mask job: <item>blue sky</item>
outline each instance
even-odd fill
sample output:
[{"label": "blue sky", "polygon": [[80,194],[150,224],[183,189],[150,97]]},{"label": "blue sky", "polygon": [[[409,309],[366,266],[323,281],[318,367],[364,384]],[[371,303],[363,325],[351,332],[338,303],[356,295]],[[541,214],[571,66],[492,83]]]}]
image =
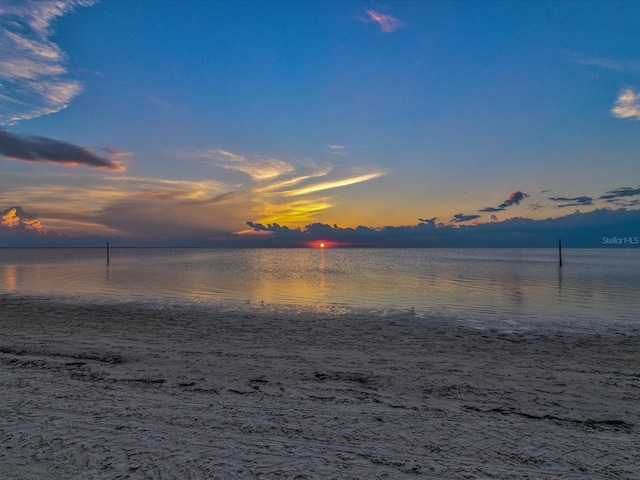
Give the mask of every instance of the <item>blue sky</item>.
[{"label": "blue sky", "polygon": [[[328,234],[338,243],[391,244],[410,237],[410,245],[438,243],[417,233],[433,226],[441,243],[478,244],[477,231],[496,231],[494,244],[508,232],[516,245],[525,221],[540,228],[539,238],[553,237],[571,227],[576,240],[585,223],[591,225],[588,246],[608,235],[637,236],[640,226],[640,39],[638,2],[567,2],[173,1],[37,1],[0,2],[0,113],[0,238],[8,245],[29,238],[36,243],[111,239],[122,244],[229,245],[311,241]],[[353,230],[360,226],[369,234],[354,241]],[[337,226],[315,234],[312,224]]]}]

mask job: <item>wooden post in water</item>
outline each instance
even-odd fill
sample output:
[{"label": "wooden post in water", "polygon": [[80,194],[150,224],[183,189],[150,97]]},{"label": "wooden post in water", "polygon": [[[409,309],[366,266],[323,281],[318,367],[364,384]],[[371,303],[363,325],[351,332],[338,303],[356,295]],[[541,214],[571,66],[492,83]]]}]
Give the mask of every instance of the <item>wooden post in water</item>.
[{"label": "wooden post in water", "polygon": [[561,268],[562,264],[562,246],[560,237],[558,241],[559,259],[559,265]]},{"label": "wooden post in water", "polygon": [[109,242],[107,242],[107,263],[108,265],[110,261],[109,248]]}]

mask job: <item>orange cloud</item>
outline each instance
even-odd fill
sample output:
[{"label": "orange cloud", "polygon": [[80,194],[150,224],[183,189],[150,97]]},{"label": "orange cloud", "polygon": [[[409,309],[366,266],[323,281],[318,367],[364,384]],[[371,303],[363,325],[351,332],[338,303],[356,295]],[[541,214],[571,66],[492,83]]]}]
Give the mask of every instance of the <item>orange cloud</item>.
[{"label": "orange cloud", "polygon": [[43,227],[38,217],[37,216],[23,211],[21,207],[10,207],[0,213],[0,226],[7,228],[37,231],[42,231]]}]

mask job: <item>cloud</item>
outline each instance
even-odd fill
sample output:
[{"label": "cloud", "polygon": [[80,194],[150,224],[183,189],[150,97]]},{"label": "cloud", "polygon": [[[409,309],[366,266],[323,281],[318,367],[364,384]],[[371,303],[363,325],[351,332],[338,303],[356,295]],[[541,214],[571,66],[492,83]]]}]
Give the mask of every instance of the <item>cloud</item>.
[{"label": "cloud", "polygon": [[613,108],[612,106],[611,112],[615,117],[622,118],[629,118],[637,120],[640,120],[640,94],[636,94],[633,89],[627,88],[619,94],[619,95]]},{"label": "cloud", "polygon": [[423,223],[412,226],[373,228],[362,226],[354,228],[345,228],[318,223],[295,228],[274,224],[246,223],[255,233],[234,241],[241,246],[269,246],[288,247],[309,245],[321,240],[337,246],[370,247],[557,247],[557,238],[562,237],[563,245],[571,247],[603,247],[602,237],[631,237],[640,236],[640,210],[610,209],[603,208],[587,213],[575,213],[559,218],[538,220],[519,218],[469,225],[434,225]]},{"label": "cloud", "polygon": [[452,218],[451,222],[455,222],[457,223],[470,221],[475,219],[480,218],[480,215],[467,215],[460,213],[459,214],[455,214],[453,220]]},{"label": "cloud", "polygon": [[0,246],[16,246],[25,247],[51,245],[51,242],[59,240],[61,236],[53,230],[44,228],[44,227],[38,215],[26,212],[21,206],[13,206],[1,211],[0,212]]},{"label": "cloud", "polygon": [[48,39],[52,33],[51,25],[59,17],[71,12],[78,6],[89,6],[93,4],[92,0],[10,0],[2,3],[0,9],[0,96],[4,107],[0,109],[0,124],[12,124],[18,121],[34,118],[59,111],[67,107],[75,96],[82,92],[82,86],[78,81],[67,78],[67,71],[64,65],[66,59],[64,54],[58,46]]},{"label": "cloud", "polygon": [[94,168],[124,171],[125,169],[119,159],[130,154],[126,152],[109,149],[103,149],[106,155],[99,156],[89,149],[73,145],[68,143],[39,136],[21,136],[0,130],[0,155],[12,160],[17,160],[33,162],[49,162],[69,166],[75,166],[82,165]]},{"label": "cloud", "polygon": [[623,200],[619,199],[614,199],[616,200],[608,200],[608,202],[620,207],[636,207],[640,206],[640,199]]},{"label": "cloud", "polygon": [[44,230],[39,218],[34,214],[27,213],[19,206],[14,207],[10,207],[3,211],[0,211],[0,226],[7,229],[42,232]]},{"label": "cloud", "polygon": [[520,191],[515,191],[510,193],[508,198],[501,204],[497,207],[487,207],[478,211],[483,212],[490,212],[488,213],[502,211],[511,206],[519,204],[524,198],[529,197],[529,195],[524,193]]},{"label": "cloud", "polygon": [[610,58],[600,57],[574,56],[574,61],[577,63],[590,66],[594,66],[599,68],[623,72],[624,71],[640,71],[640,62],[634,61],[615,60]]},{"label": "cloud", "polygon": [[636,188],[626,187],[620,187],[620,188],[608,191],[603,195],[598,198],[600,199],[604,199],[608,202],[620,207],[635,207],[640,205],[640,199],[631,199],[631,197],[640,195],[640,187]]},{"label": "cloud", "polygon": [[384,33],[391,33],[397,30],[403,26],[403,24],[401,21],[390,15],[383,14],[374,10],[367,10],[366,13],[368,17],[363,19],[363,21],[368,22],[372,21],[378,23]]},{"label": "cloud", "polygon": [[303,187],[298,189],[280,192],[282,195],[289,196],[294,196],[303,195],[329,189],[352,185],[374,179],[386,174],[382,172],[374,172],[352,177],[329,181]]},{"label": "cloud", "polygon": [[608,191],[603,195],[598,198],[603,199],[610,200],[625,197],[640,195],[640,187],[636,188],[626,187],[621,187],[616,189]]},{"label": "cloud", "polygon": [[[257,218],[257,222],[295,225],[313,222],[317,213],[333,206],[329,199],[312,196],[308,198],[289,198],[271,190],[271,184],[239,188],[235,185],[221,183],[185,182],[185,184],[164,184],[158,181],[146,183],[141,179],[134,182],[135,188],[126,195],[115,198],[103,204],[98,211],[84,217],[88,220],[103,225],[127,238],[161,242],[172,241],[205,242],[226,238],[243,229],[247,217]],[[124,177],[122,181],[127,185],[131,183]]]},{"label": "cloud", "polygon": [[[277,158],[257,156],[249,157],[219,149],[188,149],[178,154],[182,157],[202,159],[211,164],[225,169],[243,172],[251,177],[255,183],[250,187],[254,192],[287,197],[304,195],[363,182],[377,178],[387,173],[379,171],[351,175],[343,178],[318,182],[318,178],[327,177],[333,170],[333,166],[327,164],[317,165],[312,163],[302,167]],[[338,151],[340,146],[332,145]],[[299,188],[290,188],[295,186]]]},{"label": "cloud", "polygon": [[[79,170],[63,172],[50,169],[36,177],[14,172],[0,175],[0,192],[8,204],[27,203],[37,208],[58,231],[71,238],[78,238],[88,232],[102,236],[117,236],[133,241],[167,244],[173,241],[205,242],[246,230],[247,217],[263,224],[275,224],[297,226],[313,223],[320,214],[335,206],[331,189],[345,187],[375,178],[383,174],[360,169],[335,169],[329,164],[317,165],[306,159],[300,165],[269,157],[247,157],[220,150],[218,161],[244,169],[249,165],[251,174],[246,182],[238,183],[237,178],[223,181],[224,171],[217,171],[215,180],[202,177],[195,181],[161,179],[115,174],[96,175]],[[11,142],[5,142],[4,149],[17,158],[15,143],[23,150],[31,151],[19,142],[22,138],[6,134]],[[265,175],[265,168],[274,165],[276,174]],[[199,151],[208,164],[213,148],[206,153]],[[188,156],[199,158],[193,151]],[[34,155],[21,155],[32,160]],[[78,162],[77,154],[72,160]]]},{"label": "cloud", "polygon": [[227,151],[219,149],[202,149],[198,150],[191,150],[181,154],[180,156],[186,157],[203,159],[214,165],[230,170],[238,171],[247,174],[254,180],[260,181],[272,179],[294,171],[294,167],[285,161],[271,157],[247,157]]},{"label": "cloud", "polygon": [[346,156],[349,154],[347,147],[347,146],[342,145],[334,144],[328,146],[329,153],[333,155],[337,155]]},{"label": "cloud", "polygon": [[438,217],[433,217],[429,219],[425,219],[419,218],[419,222],[429,225],[436,225],[435,221],[437,218]]},{"label": "cloud", "polygon": [[564,203],[556,206],[559,208],[578,206],[588,206],[593,204],[593,200],[592,197],[586,196],[580,196],[578,197],[569,198],[565,197],[549,197],[549,201],[550,200],[557,202],[570,202],[568,203]]}]

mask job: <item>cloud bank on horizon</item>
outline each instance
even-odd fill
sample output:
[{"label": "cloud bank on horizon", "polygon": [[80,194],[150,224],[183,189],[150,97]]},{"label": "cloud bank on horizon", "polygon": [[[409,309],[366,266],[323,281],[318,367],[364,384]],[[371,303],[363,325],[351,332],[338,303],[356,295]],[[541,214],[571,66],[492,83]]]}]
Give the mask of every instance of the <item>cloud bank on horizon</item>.
[{"label": "cloud bank on horizon", "polygon": [[[360,226],[354,228],[316,223],[294,228],[277,224],[245,223],[256,235],[242,235],[226,232],[205,241],[192,239],[182,246],[214,247],[317,247],[321,241],[327,248],[346,247],[432,247],[524,247],[533,248],[556,247],[558,238],[562,238],[564,246],[596,248],[604,246],[635,247],[640,236],[640,210],[612,209],[602,208],[586,213],[576,212],[563,217],[538,220],[523,218],[513,218],[500,222],[492,222],[470,225],[454,225],[436,224],[434,219],[421,220],[416,225],[375,228]],[[26,212],[20,207],[11,207],[0,212],[0,247],[15,246],[18,240],[21,246],[103,246],[105,241],[111,240],[116,246],[150,246],[135,240],[115,237],[94,237],[86,239],[67,238],[43,226],[37,215]],[[162,238],[155,246],[175,246]],[[605,241],[612,238],[621,240],[616,242]]]},{"label": "cloud bank on horizon", "polygon": [[[494,21],[517,25],[521,10],[465,1],[454,4],[391,3],[367,9],[359,2],[299,2],[277,11],[266,2],[166,2],[161,10],[154,2],[97,2],[93,0],[8,0],[0,4],[0,190],[0,235],[19,243],[24,235],[34,242],[80,242],[89,238],[119,238],[126,243],[278,245],[326,234],[338,244],[419,245],[477,243],[479,234],[500,244],[497,232],[532,230],[547,235],[551,228],[586,228],[585,219],[623,222],[616,232],[635,231],[640,202],[640,188],[633,186],[640,173],[638,164],[640,105],[637,81],[640,62],[635,51],[639,36],[607,42],[606,27],[628,17],[590,4],[583,13],[594,25],[585,31],[580,23],[563,24],[560,36],[549,35],[556,18],[567,18],[573,7],[545,4],[542,13],[525,5],[531,21],[509,32],[490,27]],[[101,72],[90,82],[80,78],[83,71]],[[425,211],[433,215],[413,223]],[[124,145],[118,148],[80,145]],[[452,30],[439,28],[446,19]],[[583,83],[576,85],[576,68]]]},{"label": "cloud bank on horizon", "polygon": [[[268,232],[273,235],[263,240],[262,245],[273,246],[298,246],[302,245],[317,246],[317,241],[322,241],[328,246],[349,247],[526,247],[533,248],[556,247],[558,238],[562,238],[565,246],[594,248],[603,246],[603,238],[635,239],[640,236],[640,211],[621,208],[616,210],[604,208],[585,213],[576,212],[561,218],[539,220],[514,218],[503,221],[461,226],[435,224],[434,219],[420,220],[420,224],[408,226],[389,226],[375,229],[367,227],[345,228],[317,223],[294,229],[276,224],[265,225],[248,222],[248,226],[258,232]],[[621,241],[618,246],[637,246],[637,240],[628,243]]]}]

